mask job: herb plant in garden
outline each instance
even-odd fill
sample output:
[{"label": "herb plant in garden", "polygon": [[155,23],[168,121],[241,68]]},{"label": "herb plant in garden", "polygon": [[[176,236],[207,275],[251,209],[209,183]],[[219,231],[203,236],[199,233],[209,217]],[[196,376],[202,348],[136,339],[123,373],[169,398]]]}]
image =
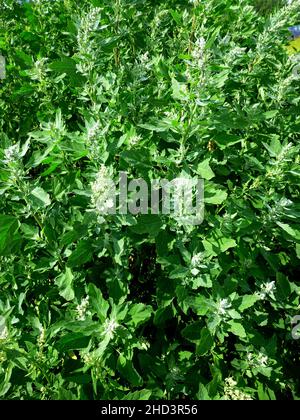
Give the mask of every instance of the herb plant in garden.
[{"label": "herb plant in garden", "polygon": [[[38,0],[24,3],[16,0],[0,0],[0,53],[5,59],[5,76],[0,81],[0,399],[60,399],[83,400],[130,399],[251,400],[300,399],[299,367],[300,269],[299,135],[300,131],[299,75],[294,70],[300,55],[288,53],[289,27],[300,23],[300,1],[274,2],[276,7],[262,7],[258,1],[242,0],[106,0]],[[165,214],[102,214],[103,204],[107,203],[108,176],[116,181],[120,171],[127,172],[129,178],[150,182],[156,179],[204,178],[205,217],[201,225],[193,226]]]}]

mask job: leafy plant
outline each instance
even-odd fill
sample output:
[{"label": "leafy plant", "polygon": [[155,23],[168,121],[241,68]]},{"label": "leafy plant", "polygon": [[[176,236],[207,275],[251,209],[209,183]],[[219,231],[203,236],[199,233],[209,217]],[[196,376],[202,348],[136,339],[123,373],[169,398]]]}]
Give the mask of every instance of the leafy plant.
[{"label": "leafy plant", "polygon": [[[0,398],[5,399],[222,399],[299,399],[299,342],[293,334],[292,318],[299,315],[300,204],[299,199],[299,80],[294,72],[295,56],[289,56],[285,47],[289,40],[288,27],[300,22],[299,0],[263,14],[247,0],[174,1],[107,0],[67,0],[20,2],[16,0],[2,0],[0,8],[0,50],[6,61],[6,78],[0,81]],[[205,179],[205,218],[200,226],[188,225],[166,215],[99,215],[109,176],[117,179],[119,171],[127,171],[129,178],[174,179],[181,175]]]}]

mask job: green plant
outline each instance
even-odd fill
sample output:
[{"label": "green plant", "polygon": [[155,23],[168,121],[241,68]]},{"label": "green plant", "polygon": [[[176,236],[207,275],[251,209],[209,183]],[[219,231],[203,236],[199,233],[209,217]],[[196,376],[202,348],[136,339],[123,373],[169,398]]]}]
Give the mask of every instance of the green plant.
[{"label": "green plant", "polygon": [[[14,0],[2,0],[0,18],[0,51],[6,59],[6,77],[0,84],[0,398],[10,399],[299,399],[299,343],[292,334],[292,319],[299,314],[300,203],[299,198],[299,81],[293,71],[295,64],[284,48],[289,38],[288,27],[300,21],[299,0],[279,9],[273,14],[261,14],[245,0],[174,1],[107,0],[75,0],[38,1],[21,4]],[[99,194],[106,190],[106,174],[116,178],[119,171],[127,171],[129,177],[147,180],[182,176],[203,178],[205,182],[205,218],[200,226],[187,225],[166,215],[104,215],[96,213]]]}]

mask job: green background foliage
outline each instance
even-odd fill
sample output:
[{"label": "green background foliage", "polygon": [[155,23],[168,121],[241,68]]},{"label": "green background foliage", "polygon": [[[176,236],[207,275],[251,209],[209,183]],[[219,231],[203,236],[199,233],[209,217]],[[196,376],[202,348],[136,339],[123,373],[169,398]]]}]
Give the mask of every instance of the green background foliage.
[{"label": "green background foliage", "polygon": [[[287,28],[300,22],[299,1],[261,11],[256,1],[210,0],[200,2],[141,0],[42,0],[22,4],[13,0],[0,0],[0,52],[6,59],[7,75],[0,85],[0,399],[250,399],[299,399],[299,342],[292,337],[292,318],[300,314],[299,260],[300,256],[299,147],[299,81],[293,74],[294,61],[284,49],[290,36]],[[92,184],[101,168],[106,168],[115,178],[120,170],[127,171],[130,177],[150,181],[157,178],[200,177],[205,179],[205,220],[200,226],[185,225],[175,218],[149,215],[141,217],[114,215],[99,217],[93,206]]]}]

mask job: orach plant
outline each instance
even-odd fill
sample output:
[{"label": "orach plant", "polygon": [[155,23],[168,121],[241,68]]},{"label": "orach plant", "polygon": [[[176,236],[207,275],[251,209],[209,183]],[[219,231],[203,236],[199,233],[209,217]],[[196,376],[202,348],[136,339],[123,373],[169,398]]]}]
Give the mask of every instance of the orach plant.
[{"label": "orach plant", "polygon": [[[5,77],[0,77],[0,399],[88,400],[128,399],[244,400],[299,399],[300,236],[299,166],[300,104],[299,78],[294,66],[299,64],[298,55],[287,51],[291,36],[288,28],[300,23],[300,1],[264,2],[245,0],[38,0],[34,1],[0,0],[0,50]],[[129,179],[142,179],[149,185],[157,179],[201,179],[204,183],[204,216],[201,224],[189,224],[185,219],[160,212],[141,214],[102,211],[112,206],[108,179],[118,182],[118,173],[125,171]]]}]

